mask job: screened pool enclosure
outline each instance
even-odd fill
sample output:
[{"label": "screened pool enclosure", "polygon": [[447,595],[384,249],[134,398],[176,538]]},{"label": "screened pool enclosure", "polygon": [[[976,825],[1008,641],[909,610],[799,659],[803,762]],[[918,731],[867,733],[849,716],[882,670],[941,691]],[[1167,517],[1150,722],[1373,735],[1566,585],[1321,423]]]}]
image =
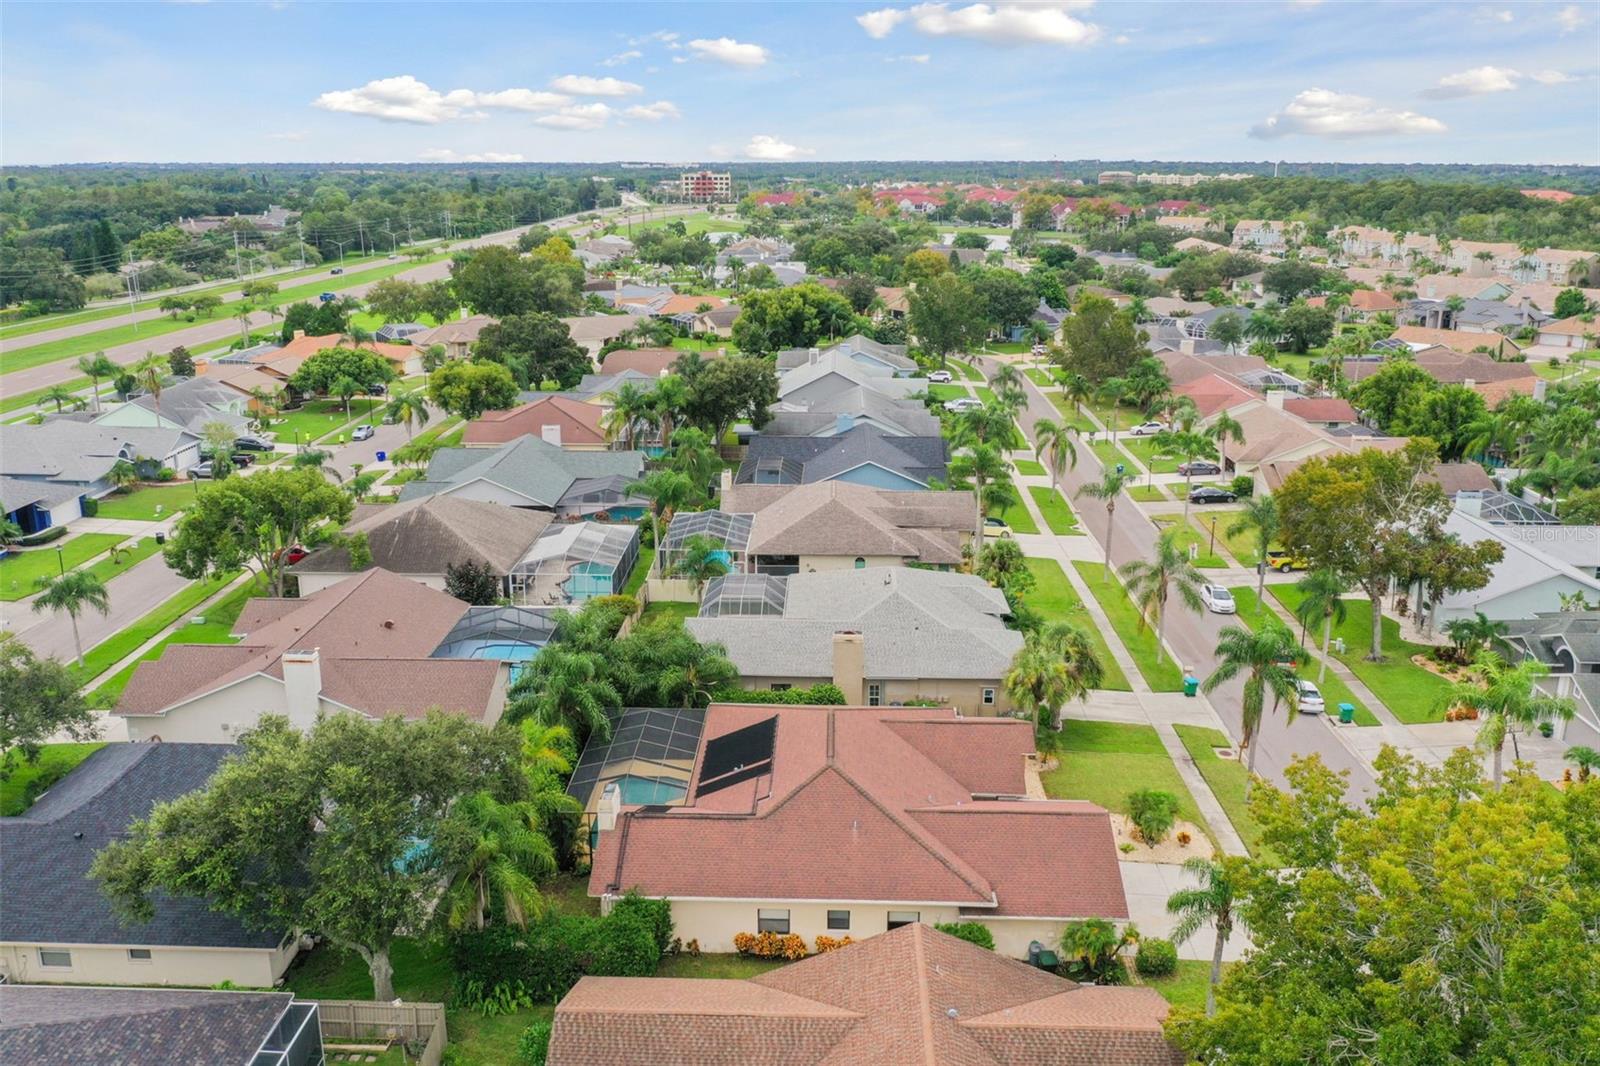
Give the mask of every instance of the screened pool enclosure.
[{"label": "screened pool enclosure", "polygon": [[639,557],[639,532],[636,525],[580,522],[553,525],[540,537],[526,557],[513,567],[507,578],[512,602],[524,606],[556,606],[582,603],[593,597],[620,593]]}]

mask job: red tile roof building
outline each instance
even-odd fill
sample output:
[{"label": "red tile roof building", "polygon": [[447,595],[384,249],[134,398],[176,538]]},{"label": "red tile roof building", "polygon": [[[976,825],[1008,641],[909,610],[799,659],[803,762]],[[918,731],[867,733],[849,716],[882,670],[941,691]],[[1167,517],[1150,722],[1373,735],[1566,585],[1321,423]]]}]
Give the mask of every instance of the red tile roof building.
[{"label": "red tile roof building", "polygon": [[564,448],[601,449],[611,446],[600,424],[604,414],[601,406],[551,394],[507,410],[488,411],[466,425],[462,443],[471,446],[496,446],[529,434]]}]

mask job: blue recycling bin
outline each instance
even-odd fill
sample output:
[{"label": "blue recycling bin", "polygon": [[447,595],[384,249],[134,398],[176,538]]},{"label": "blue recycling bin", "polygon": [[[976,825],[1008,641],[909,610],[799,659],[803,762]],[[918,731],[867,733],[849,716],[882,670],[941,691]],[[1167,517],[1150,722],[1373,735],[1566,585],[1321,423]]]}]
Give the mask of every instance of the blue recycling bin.
[{"label": "blue recycling bin", "polygon": [[376,461],[381,462],[386,461],[386,451],[380,449],[376,454]]}]

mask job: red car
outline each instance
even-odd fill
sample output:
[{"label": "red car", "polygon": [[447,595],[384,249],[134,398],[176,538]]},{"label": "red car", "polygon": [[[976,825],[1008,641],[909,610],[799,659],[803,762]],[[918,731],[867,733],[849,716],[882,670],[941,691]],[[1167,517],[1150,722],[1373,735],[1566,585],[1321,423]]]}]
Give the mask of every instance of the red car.
[{"label": "red car", "polygon": [[310,553],[299,544],[286,549],[280,549],[274,556],[275,561],[281,557],[286,565],[292,566],[307,557]]}]

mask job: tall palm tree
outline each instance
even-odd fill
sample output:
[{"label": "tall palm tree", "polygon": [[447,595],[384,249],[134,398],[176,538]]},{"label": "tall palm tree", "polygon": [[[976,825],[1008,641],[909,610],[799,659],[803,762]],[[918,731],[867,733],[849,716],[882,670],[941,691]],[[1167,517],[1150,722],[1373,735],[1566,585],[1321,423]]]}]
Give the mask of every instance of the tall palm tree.
[{"label": "tall palm tree", "polygon": [[1207,437],[1216,442],[1219,450],[1219,464],[1226,475],[1227,469],[1226,447],[1229,439],[1238,444],[1246,443],[1245,433],[1241,424],[1224,409],[1215,418],[1205,432]]},{"label": "tall palm tree", "polygon": [[1190,494],[1192,490],[1193,464],[1195,460],[1213,458],[1217,453],[1212,441],[1202,434],[1188,430],[1162,430],[1153,437],[1152,442],[1157,451],[1177,455],[1186,465],[1183,519],[1186,525],[1190,508]]},{"label": "tall palm tree", "polygon": [[952,481],[971,482],[975,498],[974,554],[982,549],[986,507],[995,501],[995,494],[989,490],[1003,481],[1009,488],[1010,465],[996,445],[982,441],[971,441],[949,464],[948,471]]},{"label": "tall palm tree", "polygon": [[333,462],[332,452],[320,449],[310,448],[295,454],[290,460],[292,466],[298,468],[308,468],[317,470],[335,482],[343,482],[343,476]]},{"label": "tall palm tree", "polygon": [[524,770],[536,792],[538,783],[571,772],[571,761],[568,753],[572,747],[571,732],[565,726],[544,724],[533,717],[520,722],[522,763]]},{"label": "tall palm tree", "polygon": [[659,431],[662,447],[670,447],[673,429],[681,419],[689,399],[688,388],[683,378],[676,374],[670,374],[659,379],[651,391],[650,411]]},{"label": "tall palm tree", "polygon": [[1124,565],[1120,572],[1127,585],[1129,595],[1141,612],[1141,628],[1147,624],[1155,626],[1157,642],[1157,665],[1162,662],[1164,651],[1163,640],[1167,606],[1172,592],[1175,588],[1181,602],[1196,613],[1204,608],[1198,591],[1205,580],[1176,541],[1178,527],[1172,527],[1162,532],[1155,545],[1155,553],[1150,560],[1135,560]]},{"label": "tall palm tree", "polygon": [[719,452],[705,431],[695,426],[684,426],[674,433],[672,446],[666,460],[666,468],[683,474],[689,478],[693,487],[692,501],[699,502],[715,491],[715,483],[724,467]]},{"label": "tall palm tree", "polygon": [[1526,659],[1512,666],[1488,649],[1482,649],[1475,660],[1475,668],[1481,680],[1456,681],[1437,703],[1436,710],[1464,707],[1477,711],[1482,721],[1478,734],[1478,744],[1491,750],[1493,755],[1492,782],[1497,790],[1502,784],[1503,747],[1507,734],[1536,727],[1539,723],[1570,720],[1576,712],[1573,698],[1549,696],[1539,688],[1538,682],[1549,673],[1549,667],[1535,659]]},{"label": "tall palm tree", "polygon": [[1310,572],[1297,581],[1296,585],[1303,595],[1295,614],[1307,628],[1316,619],[1322,623],[1321,658],[1317,680],[1319,684],[1325,679],[1332,626],[1336,623],[1343,626],[1347,616],[1347,608],[1342,596],[1346,590],[1344,581],[1332,569],[1319,569]]},{"label": "tall palm tree", "polygon": [[329,386],[329,392],[341,399],[344,405],[344,411],[347,421],[351,416],[351,399],[362,391],[361,384],[349,376],[341,375]]},{"label": "tall palm tree", "polygon": [[1068,688],[1064,699],[1086,699],[1090,689],[1101,687],[1104,677],[1104,667],[1093,639],[1087,631],[1069,622],[1059,620],[1046,623],[1038,632],[1036,640],[1064,662]]},{"label": "tall palm tree", "polygon": [[738,681],[739,671],[726,656],[726,649],[721,644],[713,643],[705,646],[702,654],[674,663],[663,670],[657,684],[662,697],[685,709],[708,706],[715,691]]},{"label": "tall palm tree", "polygon": [[[1054,725],[1053,714],[1067,699],[1068,683],[1066,662],[1030,637],[1015,654],[1001,682],[1011,703],[1032,718],[1041,748],[1049,745],[1047,739]],[[1046,715],[1051,715],[1051,721],[1046,721]]]},{"label": "tall palm tree", "polygon": [[1254,765],[1258,746],[1255,742],[1265,711],[1265,697],[1272,695],[1274,712],[1280,704],[1287,706],[1292,719],[1298,708],[1297,675],[1291,665],[1297,646],[1291,630],[1275,618],[1266,618],[1256,630],[1238,626],[1227,626],[1221,631],[1215,653],[1219,664],[1201,686],[1208,694],[1237,676],[1244,675],[1241,733],[1241,748],[1249,751],[1245,791],[1247,798],[1254,776]]},{"label": "tall palm tree", "polygon": [[610,442],[621,440],[624,450],[633,450],[639,426],[650,418],[653,400],[650,392],[633,382],[625,382],[609,396],[611,405],[602,420],[602,428]]},{"label": "tall palm tree", "polygon": [[1107,512],[1107,526],[1105,548],[1106,558],[1104,580],[1109,580],[1111,573],[1111,550],[1114,525],[1114,514],[1117,498],[1132,478],[1128,472],[1120,472],[1113,468],[1103,468],[1100,481],[1085,483],[1075,495],[1075,499],[1087,496],[1102,501]]},{"label": "tall palm tree", "polygon": [[543,914],[546,904],[537,883],[557,873],[557,858],[550,840],[539,830],[531,807],[525,803],[501,803],[485,790],[462,797],[451,810],[446,827],[440,834],[445,848],[454,852],[439,912],[448,930],[484,929],[492,915],[508,924],[524,929],[529,917]]},{"label": "tall palm tree", "polygon": [[1241,917],[1235,913],[1242,863],[1238,858],[1225,858],[1220,863],[1194,856],[1183,864],[1183,869],[1198,881],[1197,887],[1181,889],[1167,898],[1167,911],[1178,918],[1172,934],[1173,942],[1184,943],[1209,923],[1215,928],[1215,939],[1206,1000],[1206,1014],[1211,1017],[1215,1012],[1215,990],[1220,981],[1224,949],[1236,922],[1242,923]]},{"label": "tall palm tree", "polygon": [[1095,390],[1086,377],[1080,373],[1074,372],[1063,372],[1058,375],[1058,380],[1062,388],[1063,396],[1072,402],[1075,416],[1081,416],[1082,403],[1090,399],[1093,395]]},{"label": "tall palm tree", "polygon": [[1096,391],[1095,396],[1108,405],[1111,423],[1110,427],[1112,444],[1116,443],[1118,428],[1119,405],[1131,395],[1131,386],[1125,378],[1113,377],[1103,381]]},{"label": "tall palm tree", "polygon": [[156,408],[158,420],[161,416],[160,399],[165,379],[170,369],[167,358],[151,352],[132,366],[131,371],[139,385],[152,395]]},{"label": "tall palm tree", "polygon": [[113,377],[117,372],[117,366],[101,351],[96,351],[93,355],[81,357],[76,364],[79,372],[91,379],[94,408],[97,413],[101,410],[101,401],[98,386],[99,380]]},{"label": "tall palm tree", "polygon": [[398,392],[391,397],[385,408],[386,416],[405,425],[409,441],[412,435],[413,425],[426,426],[430,418],[425,395],[421,388],[409,391]]},{"label": "tall palm tree", "polygon": [[51,402],[55,404],[58,413],[62,412],[65,405],[72,405],[76,411],[87,406],[87,402],[75,392],[66,386],[58,383],[47,388],[40,395],[41,402]]},{"label": "tall palm tree", "polygon": [[544,725],[564,725],[581,744],[592,734],[608,740],[612,724],[606,711],[621,705],[621,698],[607,676],[604,658],[596,652],[572,650],[557,642],[546,646],[513,687],[508,715],[514,723],[532,716]]},{"label": "tall palm tree", "polygon": [[108,592],[99,578],[87,570],[73,570],[54,578],[39,578],[38,583],[42,590],[33,601],[32,609],[37,613],[48,610],[64,612],[70,619],[75,645],[78,667],[83,668],[84,658],[78,622],[79,617],[86,608],[93,609],[103,616],[109,614],[110,605]]},{"label": "tall palm tree", "polygon": [[1001,363],[990,378],[990,384],[997,393],[1006,390],[1023,391],[1023,376],[1012,363]]},{"label": "tall palm tree", "polygon": [[673,470],[659,469],[649,473],[641,480],[630,484],[627,489],[629,494],[643,497],[651,502],[656,558],[658,567],[665,572],[666,525],[675,510],[694,497],[693,483],[687,475]]},{"label": "tall palm tree", "polygon": [[1078,460],[1078,453],[1073,438],[1078,435],[1075,427],[1046,418],[1036,420],[1034,427],[1036,455],[1050,471],[1052,487],[1059,490],[1059,481],[1069,467],[1075,468]]},{"label": "tall palm tree", "polygon": [[698,601],[704,584],[713,578],[725,575],[730,569],[724,543],[720,540],[702,535],[687,537],[679,549],[679,555],[668,573],[674,576],[688,577]]},{"label": "tall palm tree", "polygon": [[1259,601],[1263,593],[1267,554],[1281,531],[1281,517],[1275,498],[1270,495],[1251,496],[1227,530],[1228,536],[1238,536],[1251,533],[1255,535],[1259,561],[1257,596]]}]

